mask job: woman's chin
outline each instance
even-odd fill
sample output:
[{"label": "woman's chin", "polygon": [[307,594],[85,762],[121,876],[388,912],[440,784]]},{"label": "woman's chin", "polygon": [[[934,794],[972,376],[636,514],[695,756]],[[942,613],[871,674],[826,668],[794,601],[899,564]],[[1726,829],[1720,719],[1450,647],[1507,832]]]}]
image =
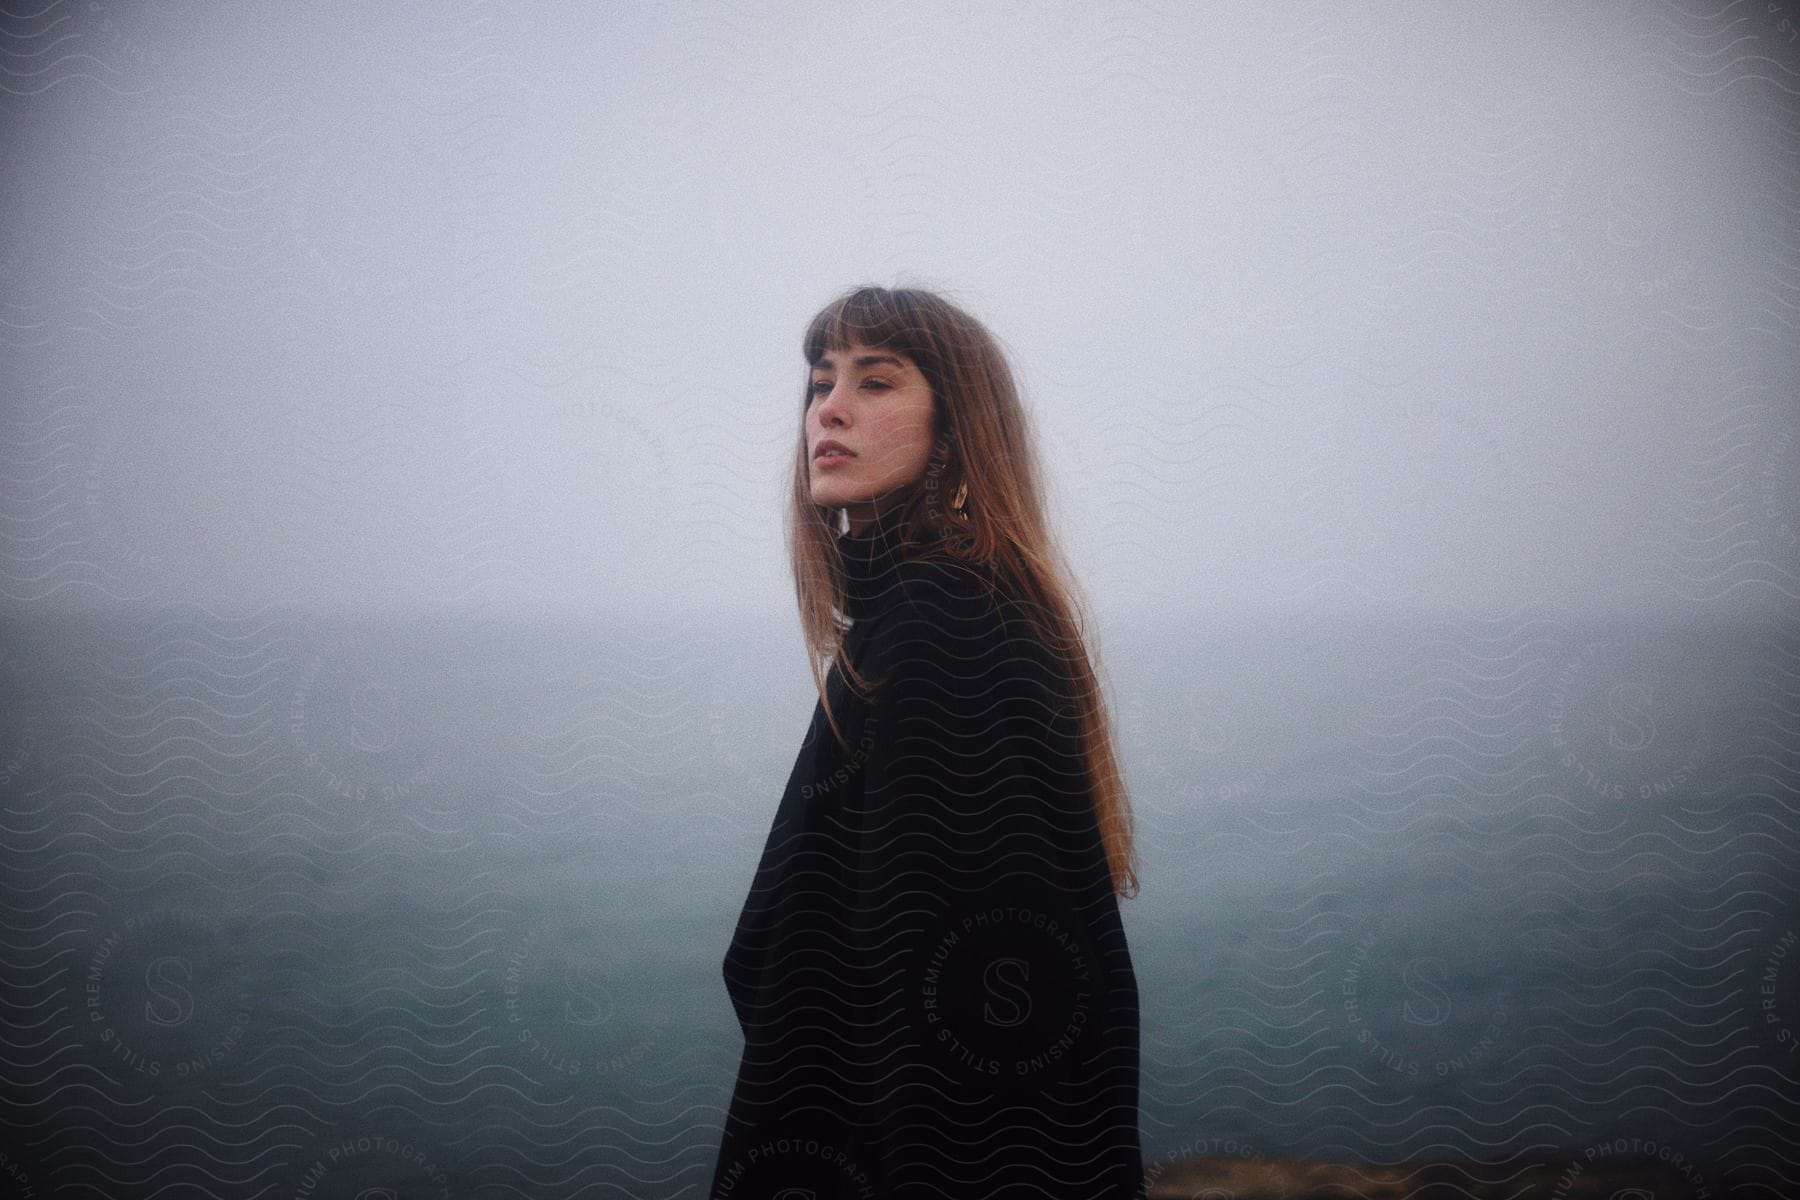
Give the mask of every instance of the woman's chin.
[{"label": "woman's chin", "polygon": [[837,486],[813,487],[811,495],[814,504],[829,507],[840,508],[859,501],[864,498],[860,493]]}]

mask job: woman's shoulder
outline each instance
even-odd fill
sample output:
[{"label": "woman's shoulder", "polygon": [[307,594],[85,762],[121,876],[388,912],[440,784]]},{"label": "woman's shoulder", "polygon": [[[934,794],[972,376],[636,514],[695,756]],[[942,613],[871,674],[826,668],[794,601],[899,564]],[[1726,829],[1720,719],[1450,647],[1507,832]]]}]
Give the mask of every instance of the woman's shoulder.
[{"label": "woman's shoulder", "polygon": [[891,599],[869,630],[877,652],[884,660],[923,660],[956,665],[959,671],[1043,674],[1050,657],[1012,590],[994,567],[936,553],[903,562],[898,569]]},{"label": "woman's shoulder", "polygon": [[1013,606],[998,573],[989,565],[960,559],[943,553],[933,553],[902,561],[896,569],[893,600],[883,615],[894,625],[923,623],[957,628],[962,632],[998,632]]}]

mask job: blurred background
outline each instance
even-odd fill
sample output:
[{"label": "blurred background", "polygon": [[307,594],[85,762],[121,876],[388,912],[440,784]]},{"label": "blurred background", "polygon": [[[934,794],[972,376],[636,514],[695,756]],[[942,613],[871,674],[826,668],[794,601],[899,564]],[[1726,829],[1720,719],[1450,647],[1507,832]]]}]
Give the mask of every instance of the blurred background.
[{"label": "blurred background", "polygon": [[1055,528],[1092,606],[1147,859],[1143,895],[1122,905],[1144,1000],[1142,1133],[1150,1172],[1196,1154],[1357,1160],[1680,1153],[1695,1188],[1777,1197],[1796,1187],[1800,954],[1800,456],[1796,319],[1800,18],[1785,2],[1517,3],[1504,6],[1022,4],[274,5],[50,2],[0,12],[4,211],[0,256],[0,818],[7,1019],[0,1050],[7,1176],[21,1195],[626,1195],[703,1195],[742,1046],[719,967],[812,704],[781,531],[812,313],[852,283],[935,286],[988,322],[1012,354],[1050,471]]}]

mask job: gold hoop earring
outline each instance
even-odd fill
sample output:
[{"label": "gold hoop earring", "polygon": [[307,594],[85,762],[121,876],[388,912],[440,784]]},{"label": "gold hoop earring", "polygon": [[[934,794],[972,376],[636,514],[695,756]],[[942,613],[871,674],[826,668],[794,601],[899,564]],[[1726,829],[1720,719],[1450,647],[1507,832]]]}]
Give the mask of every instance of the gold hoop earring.
[{"label": "gold hoop earring", "polygon": [[967,492],[967,483],[965,479],[959,482],[959,486],[951,502],[951,509],[958,518],[968,521],[968,514],[966,510]]}]

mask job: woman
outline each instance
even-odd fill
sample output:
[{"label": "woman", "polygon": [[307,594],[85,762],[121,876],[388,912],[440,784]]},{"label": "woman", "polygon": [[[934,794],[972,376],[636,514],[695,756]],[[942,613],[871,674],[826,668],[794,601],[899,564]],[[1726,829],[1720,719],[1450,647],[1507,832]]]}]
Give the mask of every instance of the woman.
[{"label": "woman", "polygon": [[787,528],[818,700],[724,961],[724,978],[746,1041],[709,1194],[714,1197],[1076,1197],[1121,1200],[1140,1195],[1138,988],[1116,901],[1138,890],[1129,812],[1100,692],[1043,519],[1036,455],[1008,364],[986,329],[940,296],[921,290],[866,287],[846,292],[813,318],[803,343],[809,371]]}]

